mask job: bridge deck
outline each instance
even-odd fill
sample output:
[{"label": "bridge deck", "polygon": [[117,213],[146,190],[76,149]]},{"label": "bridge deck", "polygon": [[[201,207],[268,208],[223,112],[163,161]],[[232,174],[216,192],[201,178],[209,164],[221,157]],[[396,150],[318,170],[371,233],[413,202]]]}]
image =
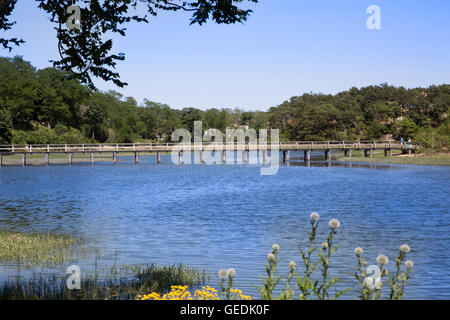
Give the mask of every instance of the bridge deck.
[{"label": "bridge deck", "polygon": [[353,150],[364,150],[365,157],[371,157],[374,150],[380,149],[384,151],[385,156],[392,155],[392,150],[400,150],[403,152],[413,152],[420,146],[416,145],[408,146],[395,141],[366,141],[350,142],[340,141],[320,142],[310,141],[309,142],[299,141],[294,142],[282,142],[271,144],[242,143],[226,144],[213,143],[196,145],[197,144],[176,144],[172,143],[160,144],[145,143],[127,144],[100,144],[28,145],[0,145],[0,167],[3,163],[3,156],[12,155],[22,155],[21,165],[27,165],[27,155],[42,154],[45,156],[44,164],[49,165],[49,154],[67,154],[69,164],[73,163],[73,154],[83,154],[90,153],[91,164],[95,163],[95,154],[113,153],[112,162],[117,164],[118,154],[130,153],[134,153],[135,159],[135,163],[139,163],[139,153],[156,153],[157,157],[157,163],[161,163],[161,153],[168,152],[178,152],[179,163],[183,163],[183,152],[199,152],[201,157],[201,163],[204,163],[204,151],[214,151],[222,153],[222,163],[226,163],[226,151],[241,151],[245,164],[247,160],[247,151],[262,151],[264,164],[268,162],[268,150],[277,150],[283,152],[283,162],[288,162],[290,158],[290,151],[304,151],[305,157],[305,161],[310,161],[311,157],[311,151],[316,151],[321,150],[325,152],[325,160],[330,161],[332,150],[344,151],[345,156],[351,156]]},{"label": "bridge deck", "polygon": [[[325,142],[311,141],[307,142],[303,141],[295,142],[281,142],[277,144],[256,144],[251,143],[241,144],[236,143],[232,145],[213,143],[204,143],[200,145],[192,144],[186,144],[182,145],[173,143],[157,144],[147,143],[125,144],[69,144],[29,145],[0,145],[0,153],[7,154],[11,154],[34,153],[38,154],[53,153],[92,153],[115,152],[119,153],[140,152],[170,152],[179,150],[206,151],[232,151],[278,149],[279,150],[356,150],[375,150],[379,149],[386,150],[403,150],[408,149],[406,145],[396,141],[367,141],[355,142],[335,141]],[[418,145],[412,145],[410,149],[416,149]]]}]

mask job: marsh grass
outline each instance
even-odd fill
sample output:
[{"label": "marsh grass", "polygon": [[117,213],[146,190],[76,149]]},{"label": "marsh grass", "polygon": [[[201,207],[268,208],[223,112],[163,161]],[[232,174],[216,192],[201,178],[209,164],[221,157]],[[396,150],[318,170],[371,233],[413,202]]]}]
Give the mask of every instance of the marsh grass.
[{"label": "marsh grass", "polygon": [[47,233],[40,234],[34,233],[22,233],[4,230],[0,230],[0,261],[13,262],[19,261],[23,264],[33,266],[44,266],[60,264],[70,259],[73,255],[77,248],[80,248],[84,241],[79,238],[73,238],[66,235],[58,235]]},{"label": "marsh grass", "polygon": [[135,299],[138,294],[142,294],[151,291],[161,293],[169,292],[172,285],[200,286],[206,282],[208,277],[205,271],[201,271],[184,265],[178,265],[159,267],[153,264],[151,265],[136,265],[112,268],[106,273],[102,275],[97,274],[91,275],[81,279],[81,288],[72,290],[68,289],[66,282],[66,277],[58,277],[46,278],[39,276],[27,279],[18,279],[14,281],[9,281],[0,286],[0,300],[120,300]]}]

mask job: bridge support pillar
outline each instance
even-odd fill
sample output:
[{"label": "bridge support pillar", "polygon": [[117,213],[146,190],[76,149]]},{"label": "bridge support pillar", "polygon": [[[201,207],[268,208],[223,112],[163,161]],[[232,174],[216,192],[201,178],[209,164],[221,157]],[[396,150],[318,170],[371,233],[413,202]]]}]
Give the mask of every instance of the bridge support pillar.
[{"label": "bridge support pillar", "polygon": [[183,164],[183,151],[179,151],[178,155],[179,157],[179,164]]},{"label": "bridge support pillar", "polygon": [[330,149],[326,149],[325,152],[325,160],[327,161],[331,161],[331,151]]},{"label": "bridge support pillar", "polygon": [[157,163],[160,164],[161,162],[161,152],[157,152]]},{"label": "bridge support pillar", "polygon": [[247,164],[248,161],[247,156],[247,152],[245,149],[243,152],[242,150],[242,155],[243,163],[246,164]]},{"label": "bridge support pillar", "polygon": [[46,153],[44,157],[44,161],[45,165],[49,165],[49,153]]},{"label": "bridge support pillar", "polygon": [[304,160],[305,162],[309,162],[311,159],[311,150],[305,150],[304,153]]},{"label": "bridge support pillar", "polygon": [[373,149],[365,149],[364,152],[365,157],[372,157],[373,155]]},{"label": "bridge support pillar", "polygon": [[352,151],[351,149],[348,149],[344,150],[344,156],[347,157],[351,157],[352,155]]},{"label": "bridge support pillar", "polygon": [[3,156],[4,155],[0,154],[0,168],[2,165],[2,160]]},{"label": "bridge support pillar", "polygon": [[68,153],[68,161],[69,165],[72,165],[73,161],[72,160],[72,153]]},{"label": "bridge support pillar", "polygon": [[222,164],[226,164],[226,152],[224,149],[221,153],[221,162]]},{"label": "bridge support pillar", "polygon": [[139,162],[139,152],[135,152],[135,164],[138,164]]},{"label": "bridge support pillar", "polygon": [[263,165],[267,165],[268,163],[268,152],[266,148],[264,151],[263,149]]},{"label": "bridge support pillar", "polygon": [[113,152],[113,164],[117,164],[118,156],[117,152]]},{"label": "bridge support pillar", "polygon": [[384,152],[384,156],[389,156],[387,155],[392,156],[392,149],[385,149]]},{"label": "bridge support pillar", "polygon": [[22,166],[26,166],[27,165],[26,160],[26,154],[24,154],[26,153],[22,154]]},{"label": "bridge support pillar", "polygon": [[288,163],[290,160],[290,150],[284,150],[283,153],[283,163]]},{"label": "bridge support pillar", "polygon": [[91,164],[93,165],[95,162],[95,160],[94,153],[90,153]]},{"label": "bridge support pillar", "polygon": [[203,164],[205,163],[204,156],[204,152],[202,149],[200,152],[199,150],[200,156],[200,163]]}]

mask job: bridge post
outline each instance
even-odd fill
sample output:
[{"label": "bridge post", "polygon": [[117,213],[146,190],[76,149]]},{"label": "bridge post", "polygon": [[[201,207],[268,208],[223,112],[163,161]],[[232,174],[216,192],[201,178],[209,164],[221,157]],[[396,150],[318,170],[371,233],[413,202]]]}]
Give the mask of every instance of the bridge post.
[{"label": "bridge post", "polygon": [[117,162],[117,152],[113,152],[113,164],[116,164]]},{"label": "bridge post", "polygon": [[264,165],[268,164],[268,150],[266,149],[264,150],[263,151],[263,163]]},{"label": "bridge post", "polygon": [[245,149],[243,152],[242,150],[242,156],[244,165],[245,164],[247,164],[247,152]]},{"label": "bridge post", "polygon": [[309,162],[311,159],[311,150],[307,149],[308,150],[304,150],[304,160],[305,162]]},{"label": "bridge post", "polygon": [[331,149],[326,149],[325,152],[325,160],[327,161],[331,161]]},{"label": "bridge post", "polygon": [[3,156],[0,152],[0,168],[2,165],[2,160]]},{"label": "bridge post", "polygon": [[26,166],[26,154],[24,153],[20,156],[22,156],[22,166]]},{"label": "bridge post", "polygon": [[352,150],[350,149],[348,149],[348,157],[352,157]]},{"label": "bridge post", "polygon": [[44,162],[45,160],[45,165],[49,165],[49,153],[46,153],[45,155],[45,159]]},{"label": "bridge post", "polygon": [[94,153],[90,153],[91,160],[91,164],[93,165],[95,161]]},{"label": "bridge post", "polygon": [[203,164],[205,163],[204,156],[204,151],[202,150],[198,152],[200,152],[200,163]]},{"label": "bridge post", "polygon": [[373,153],[373,149],[365,149],[364,152],[365,157],[372,157]]},{"label": "bridge post", "polygon": [[68,161],[69,165],[72,165],[73,161],[72,163],[72,153],[68,153]]},{"label": "bridge post", "polygon": [[157,163],[160,164],[161,162],[161,152],[157,152]]},{"label": "bridge post", "polygon": [[179,154],[179,164],[183,164],[183,151],[179,151],[178,156]]},{"label": "bridge post", "polygon": [[139,162],[139,152],[135,152],[135,164],[138,164]]},{"label": "bridge post", "polygon": [[222,164],[226,164],[226,151],[224,150],[222,150],[221,155],[221,159],[222,157],[221,162]]}]

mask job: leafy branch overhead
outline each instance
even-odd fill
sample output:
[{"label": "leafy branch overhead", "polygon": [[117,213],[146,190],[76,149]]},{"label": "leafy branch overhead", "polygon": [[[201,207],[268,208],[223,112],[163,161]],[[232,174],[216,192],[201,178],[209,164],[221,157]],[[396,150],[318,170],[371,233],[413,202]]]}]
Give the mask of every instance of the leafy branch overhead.
[{"label": "leafy branch overhead", "polygon": [[[94,88],[93,77],[114,82],[119,88],[128,84],[121,81],[119,73],[114,70],[118,61],[125,60],[125,53],[111,53],[113,46],[113,42],[109,35],[113,33],[126,36],[126,24],[132,22],[149,22],[149,17],[155,16],[162,11],[181,11],[192,12],[190,24],[197,24],[201,25],[210,19],[216,23],[232,24],[237,22],[244,23],[252,11],[241,7],[244,2],[258,3],[258,0],[199,0],[195,1],[161,0],[36,0],[38,8],[50,14],[50,21],[55,24],[57,35],[60,59],[53,61],[53,66],[61,70],[68,71],[71,76]],[[7,31],[13,28],[15,21],[9,21],[18,0],[0,0],[0,30]],[[77,4],[80,8],[80,28],[68,29],[66,23],[72,14],[67,8]],[[24,43],[24,39],[10,38],[0,38],[0,43],[4,49],[12,50],[12,46]],[[137,6],[145,6],[145,15],[138,14]]]}]

